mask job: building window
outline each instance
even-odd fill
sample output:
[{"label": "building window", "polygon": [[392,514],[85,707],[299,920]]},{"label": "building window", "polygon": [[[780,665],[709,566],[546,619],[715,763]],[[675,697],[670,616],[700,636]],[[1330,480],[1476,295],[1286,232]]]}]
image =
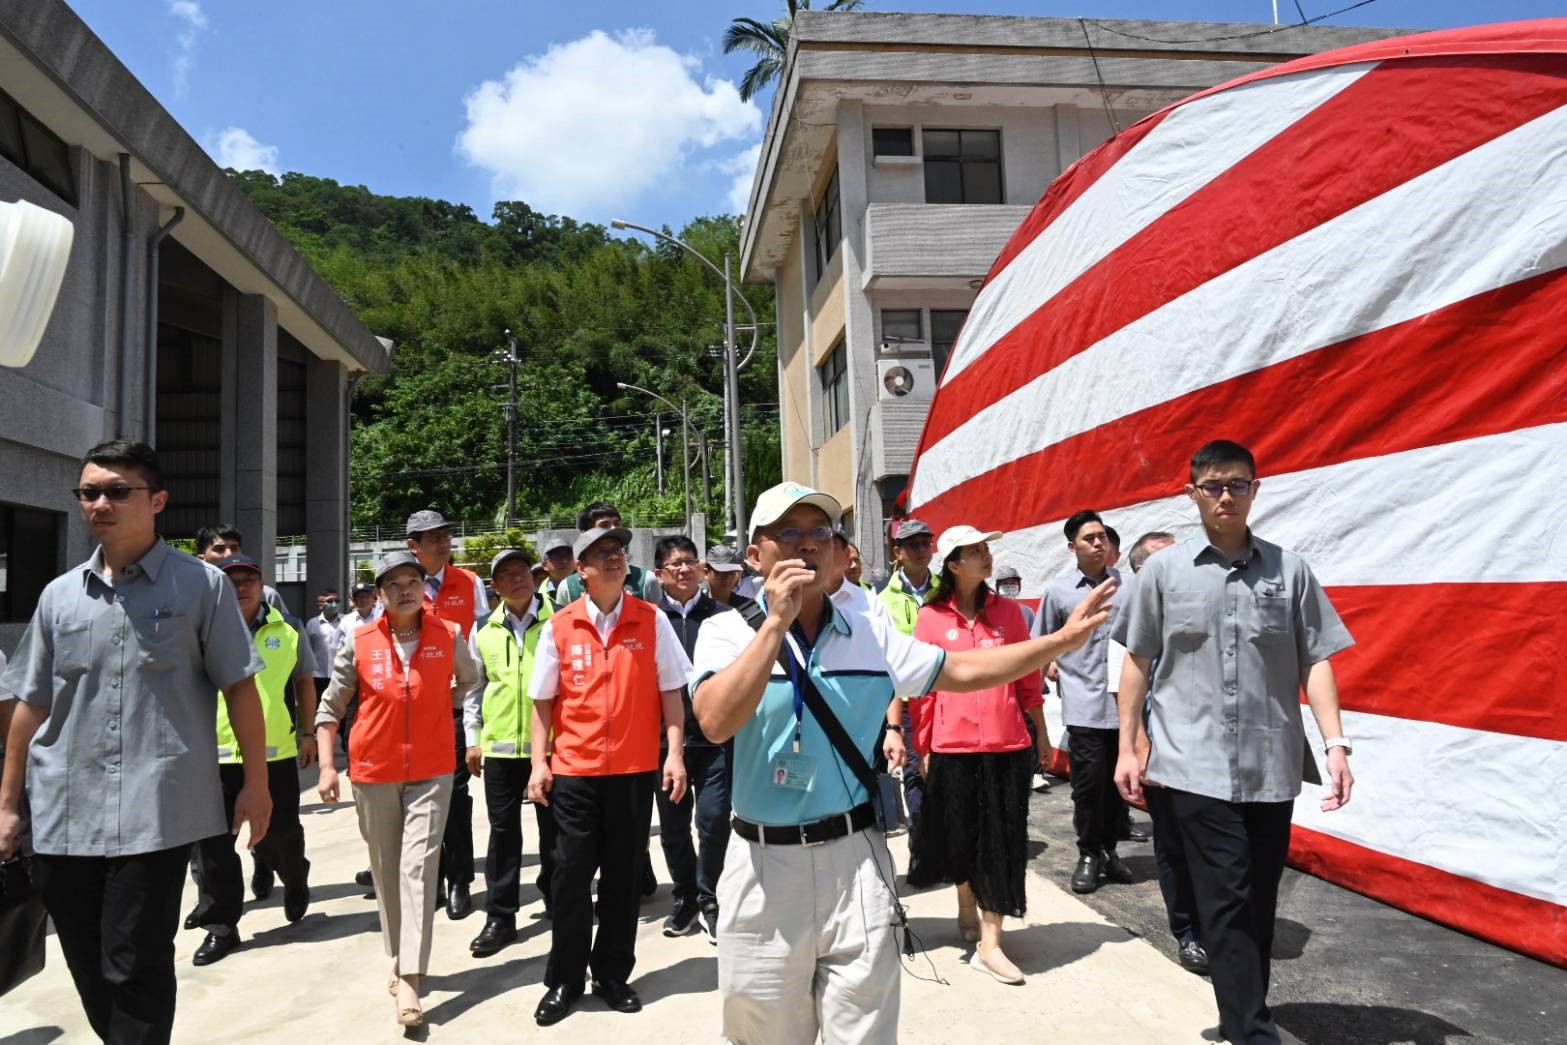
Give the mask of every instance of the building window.
[{"label": "building window", "polygon": [[995,130],[941,130],[925,129],[922,133],[927,203],[999,204],[1003,202],[1000,150],[1000,132]]},{"label": "building window", "polygon": [[930,313],[931,331],[931,347],[935,372],[939,381],[960,331],[968,315],[968,310],[942,310],[932,309]]},{"label": "building window", "polygon": [[897,156],[902,157],[911,157],[915,155],[913,130],[907,127],[900,128],[872,128],[873,157]]},{"label": "building window", "polygon": [[833,435],[847,422],[849,414],[849,397],[845,343],[841,338],[818,369],[822,388],[824,405],[824,438]]},{"label": "building window", "polygon": [[0,504],[0,622],[17,623],[30,621],[43,588],[62,570],[58,559],[64,514]]},{"label": "building window", "polygon": [[68,146],[4,92],[0,92],[0,154],[27,173],[71,206],[76,206],[77,200]]},{"label": "building window", "polygon": [[897,351],[900,346],[911,343],[924,343],[922,317],[920,309],[882,309],[880,313],[881,323],[881,344],[886,350]]},{"label": "building window", "polygon": [[822,278],[842,239],[838,174],[836,167],[814,212],[816,277],[818,281]]}]

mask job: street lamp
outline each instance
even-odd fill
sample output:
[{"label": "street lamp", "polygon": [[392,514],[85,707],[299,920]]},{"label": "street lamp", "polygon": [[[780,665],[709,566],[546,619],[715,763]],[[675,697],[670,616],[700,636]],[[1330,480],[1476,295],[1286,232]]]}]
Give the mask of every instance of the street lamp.
[{"label": "street lamp", "polygon": [[750,315],[751,344],[743,360],[737,360],[738,351],[735,341],[734,302],[736,298],[730,256],[726,251],[722,269],[687,243],[663,231],[617,218],[610,223],[614,229],[640,231],[675,245],[694,257],[724,281],[726,295],[725,376],[725,394],[726,434],[729,444],[729,480],[726,484],[726,499],[733,507],[726,507],[726,516],[732,518],[738,546],[744,548],[746,541],[746,515],[738,389],[738,372],[754,355],[759,336],[759,325],[753,308],[742,295],[738,299]]},{"label": "street lamp", "polygon": [[[682,426],[682,451],[683,485],[685,512],[685,530],[688,537],[692,535],[692,507],[690,481],[690,458],[688,416],[684,397],[678,406],[667,398],[646,388],[623,382],[615,382],[618,389],[640,392],[668,405],[679,413]],[[662,467],[660,462],[660,475]]]}]

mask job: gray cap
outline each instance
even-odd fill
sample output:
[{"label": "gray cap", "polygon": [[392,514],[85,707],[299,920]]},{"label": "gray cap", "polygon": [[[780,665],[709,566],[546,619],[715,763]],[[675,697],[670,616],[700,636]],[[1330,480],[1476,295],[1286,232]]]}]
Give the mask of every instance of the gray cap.
[{"label": "gray cap", "polygon": [[450,525],[439,512],[432,509],[424,509],[414,513],[407,519],[406,532],[408,536],[413,537],[428,531],[445,528],[449,528]]},{"label": "gray cap", "polygon": [[712,547],[708,550],[705,561],[707,565],[717,572],[734,572],[743,570],[744,566],[738,551],[734,547],[720,544]]},{"label": "gray cap", "polygon": [[544,541],[540,548],[540,552],[541,556],[548,556],[554,551],[561,549],[569,551],[572,549],[572,543],[563,537],[559,536],[555,536]]},{"label": "gray cap", "polygon": [[409,550],[394,550],[383,555],[376,566],[375,581],[378,586],[386,575],[398,567],[407,566],[413,566],[423,578],[425,572],[418,560]]},{"label": "gray cap", "polygon": [[1021,580],[1020,574],[1016,567],[1009,565],[1003,565],[995,568],[992,579],[997,582],[1005,580]]},{"label": "gray cap", "polygon": [[599,541],[608,538],[613,538],[623,546],[629,546],[633,538],[632,530],[624,527],[596,528],[582,531],[573,543],[573,553],[576,560],[581,561],[588,550]]},{"label": "gray cap", "polygon": [[518,548],[509,548],[501,550],[495,554],[490,563],[490,572],[492,576],[497,568],[508,559],[516,557],[522,558],[531,568],[532,564],[531,558],[526,550]]},{"label": "gray cap", "polygon": [[910,518],[900,521],[894,533],[894,541],[900,541],[922,535],[930,536],[932,532],[928,526],[919,520]]}]

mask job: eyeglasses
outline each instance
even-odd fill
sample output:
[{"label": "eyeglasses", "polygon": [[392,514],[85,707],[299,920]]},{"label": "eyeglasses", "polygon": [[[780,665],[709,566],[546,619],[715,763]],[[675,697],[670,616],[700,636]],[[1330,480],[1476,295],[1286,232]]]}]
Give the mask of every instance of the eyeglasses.
[{"label": "eyeglasses", "polygon": [[103,487],[89,485],[74,489],[70,491],[81,503],[90,504],[95,502],[101,497],[106,497],[110,502],[117,503],[125,502],[133,491],[142,490],[154,490],[155,488],[149,485],[137,486],[120,485]]},{"label": "eyeglasses", "polygon": [[1218,499],[1226,490],[1235,498],[1241,498],[1247,496],[1251,493],[1255,480],[1234,480],[1227,483],[1221,483],[1216,481],[1194,484],[1195,488],[1210,499]]},{"label": "eyeglasses", "polygon": [[808,528],[794,527],[787,527],[773,532],[768,536],[776,543],[784,545],[794,545],[799,543],[804,536],[809,536],[820,542],[824,542],[832,539],[834,530],[829,526],[820,525]]},{"label": "eyeglasses", "polygon": [[672,571],[678,571],[686,569],[694,569],[699,565],[696,559],[682,559],[666,561],[662,568]]},{"label": "eyeglasses", "polygon": [[623,558],[625,554],[625,548],[616,542],[601,548],[595,547],[584,553],[583,560],[593,562],[606,560],[614,557]]},{"label": "eyeglasses", "polygon": [[932,543],[932,539],[928,536],[920,536],[908,538],[895,542],[897,546],[901,548],[912,549],[929,548]]}]

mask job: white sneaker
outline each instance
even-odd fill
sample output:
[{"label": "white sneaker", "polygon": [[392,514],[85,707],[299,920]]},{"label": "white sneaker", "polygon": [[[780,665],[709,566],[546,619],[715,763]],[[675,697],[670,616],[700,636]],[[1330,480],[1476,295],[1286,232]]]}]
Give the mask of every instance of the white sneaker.
[{"label": "white sneaker", "polygon": [[999,982],[1008,985],[1022,985],[1025,981],[1021,974],[1014,975],[1001,972],[992,967],[984,961],[979,951],[976,949],[969,961],[971,967],[989,975]]},{"label": "white sneaker", "polygon": [[1033,774],[1031,786],[1033,791],[1037,793],[1048,793],[1052,785],[1048,779],[1042,772]]}]

